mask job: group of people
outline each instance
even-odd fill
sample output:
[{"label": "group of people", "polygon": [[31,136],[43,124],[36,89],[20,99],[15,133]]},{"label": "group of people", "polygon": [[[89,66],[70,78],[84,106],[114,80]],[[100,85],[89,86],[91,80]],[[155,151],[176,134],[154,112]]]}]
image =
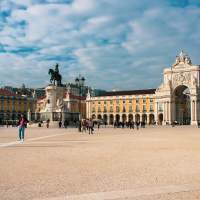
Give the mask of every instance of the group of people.
[{"label": "group of people", "polygon": [[80,127],[80,131],[82,132],[86,132],[87,130],[89,134],[93,134],[94,130],[94,124],[92,119],[84,119],[80,121],[80,126],[79,124]]},{"label": "group of people", "polygon": [[[127,128],[134,129],[136,126],[136,128],[138,131],[140,127],[143,128],[145,128],[145,124],[146,125],[144,121],[139,121],[133,122],[135,121],[123,122],[119,122],[115,121],[113,125],[114,125],[114,128]],[[79,131],[81,132],[85,132],[86,134],[87,130],[89,134],[93,134],[94,130],[94,123],[92,119],[83,119],[79,121]],[[19,134],[19,139],[22,143],[24,140],[25,129],[27,126],[28,121],[24,115],[21,115],[19,121],[18,120]],[[63,124],[61,123],[63,122],[59,121],[59,128],[62,128],[64,124],[64,128],[67,128],[68,124],[68,122],[66,119]],[[49,118],[46,122],[46,127],[49,128],[50,119],[49,121]],[[101,124],[99,120],[98,122],[96,122],[98,129],[99,129]]]},{"label": "group of people", "polygon": [[141,128],[145,128],[146,123],[143,121],[139,121],[133,122],[135,121],[123,122],[119,122],[115,121],[114,124],[114,128],[121,128],[119,127],[123,128],[127,127],[126,128],[134,129],[136,126],[136,128],[138,131],[141,126]]}]

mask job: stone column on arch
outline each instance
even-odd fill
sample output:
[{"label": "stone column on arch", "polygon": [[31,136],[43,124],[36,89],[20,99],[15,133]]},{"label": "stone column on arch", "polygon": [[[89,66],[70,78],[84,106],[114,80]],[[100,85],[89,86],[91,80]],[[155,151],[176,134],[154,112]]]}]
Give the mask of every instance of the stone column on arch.
[{"label": "stone column on arch", "polygon": [[135,122],[135,113],[131,114],[133,115],[133,122]]},{"label": "stone column on arch", "polygon": [[166,102],[164,100],[163,105],[163,122],[166,123]]},{"label": "stone column on arch", "polygon": [[90,102],[88,100],[86,103],[86,118],[90,118],[89,115],[90,117],[89,112]]},{"label": "stone column on arch", "polygon": [[116,119],[116,114],[113,113],[113,123],[115,123]]},{"label": "stone column on arch", "polygon": [[191,125],[198,125],[197,118],[197,99],[195,98],[191,98]]},{"label": "stone column on arch", "polygon": [[149,125],[150,121],[150,113],[145,114],[147,115],[147,125]]},{"label": "stone column on arch", "polygon": [[157,125],[158,123],[158,102],[156,100],[155,105],[155,112],[154,119]]},{"label": "stone column on arch", "polygon": [[169,104],[169,124],[172,124],[172,103],[170,99]]},{"label": "stone column on arch", "polygon": [[110,113],[107,113],[107,124],[110,125]]}]

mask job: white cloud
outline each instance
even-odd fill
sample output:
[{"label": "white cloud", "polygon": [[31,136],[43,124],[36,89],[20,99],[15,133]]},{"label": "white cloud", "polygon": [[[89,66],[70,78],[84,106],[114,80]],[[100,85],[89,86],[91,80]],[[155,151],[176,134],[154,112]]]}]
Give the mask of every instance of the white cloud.
[{"label": "white cloud", "polygon": [[[1,39],[0,44],[0,48],[7,52],[0,52],[0,78],[7,81],[9,72],[13,72],[12,77],[13,83],[17,82],[20,86],[22,81],[18,79],[22,68],[28,84],[39,85],[45,84],[48,79],[47,68],[57,62],[61,63],[61,70],[63,70],[65,80],[79,73],[85,75],[91,85],[98,87],[113,89],[113,87],[127,89],[153,87],[159,85],[160,74],[164,66],[167,66],[174,62],[174,58],[180,49],[185,49],[191,56],[194,61],[200,62],[198,58],[200,35],[200,27],[198,22],[200,18],[200,12],[198,7],[193,2],[191,6],[179,7],[172,7],[169,2],[164,1],[134,0],[127,0],[126,2],[113,0],[75,0],[71,2],[66,0],[50,0],[46,1],[34,0],[4,0],[0,2],[0,8],[8,13],[1,22],[0,16],[0,35]],[[10,69],[5,72],[3,66],[10,66]],[[140,80],[145,79],[145,82]]]}]

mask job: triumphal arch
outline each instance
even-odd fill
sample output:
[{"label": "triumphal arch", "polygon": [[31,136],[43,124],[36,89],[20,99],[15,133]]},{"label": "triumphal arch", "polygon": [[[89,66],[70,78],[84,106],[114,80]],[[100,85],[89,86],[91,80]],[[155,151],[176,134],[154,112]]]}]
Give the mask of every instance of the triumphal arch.
[{"label": "triumphal arch", "polygon": [[155,115],[156,119],[155,119],[158,123],[161,122],[165,124],[171,124],[174,122],[180,124],[187,125],[197,125],[200,120],[200,115],[199,111],[200,103],[199,105],[200,93],[200,65],[193,65],[191,60],[189,56],[181,50],[181,53],[176,57],[176,61],[171,67],[164,69],[164,75],[162,84],[156,89],[155,96]]}]

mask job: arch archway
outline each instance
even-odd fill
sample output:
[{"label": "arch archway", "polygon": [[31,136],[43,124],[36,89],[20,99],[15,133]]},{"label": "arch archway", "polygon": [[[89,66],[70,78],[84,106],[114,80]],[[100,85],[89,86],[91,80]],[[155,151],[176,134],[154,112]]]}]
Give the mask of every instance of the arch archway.
[{"label": "arch archway", "polygon": [[128,115],[128,120],[129,122],[133,121],[133,115],[131,114]]},{"label": "arch archway", "polygon": [[175,89],[173,94],[175,106],[175,114],[174,118],[177,123],[181,125],[189,125],[191,121],[191,104],[190,95],[190,91],[188,87],[184,85],[180,85]]},{"label": "arch archway", "polygon": [[162,125],[163,121],[163,113],[160,113],[158,116],[158,125]]},{"label": "arch archway", "polygon": [[94,113],[92,116],[93,121],[94,120],[96,119],[96,115]]},{"label": "arch archway", "polygon": [[155,123],[155,119],[154,114],[150,114],[149,117],[149,124],[152,125]]},{"label": "arch archway", "polygon": [[120,115],[118,114],[116,114],[116,122],[119,123],[120,121]]},{"label": "arch archway", "polygon": [[99,114],[97,118],[99,119],[97,120],[102,120],[102,116]]},{"label": "arch archway", "polygon": [[122,117],[122,121],[125,122],[127,121],[127,117],[126,114],[123,114]]},{"label": "arch archway", "polygon": [[135,115],[135,120],[136,122],[140,122],[140,115],[138,114]]},{"label": "arch archway", "polygon": [[142,114],[142,122],[148,123],[147,122],[147,114]]},{"label": "arch archway", "polygon": [[104,114],[103,117],[103,122],[106,123],[107,123],[107,120],[108,118],[106,114]]},{"label": "arch archway", "polygon": [[113,114],[110,114],[109,119],[111,125],[113,125],[114,121],[114,117]]}]

